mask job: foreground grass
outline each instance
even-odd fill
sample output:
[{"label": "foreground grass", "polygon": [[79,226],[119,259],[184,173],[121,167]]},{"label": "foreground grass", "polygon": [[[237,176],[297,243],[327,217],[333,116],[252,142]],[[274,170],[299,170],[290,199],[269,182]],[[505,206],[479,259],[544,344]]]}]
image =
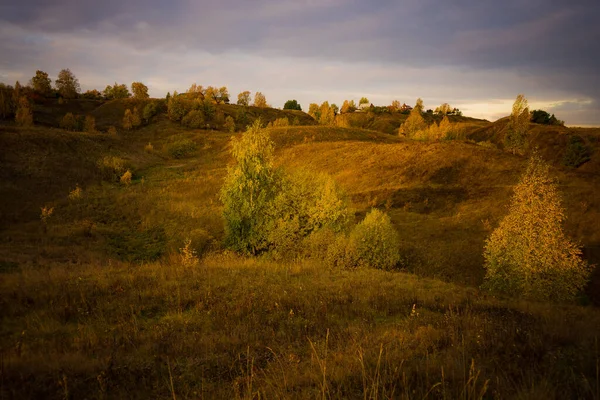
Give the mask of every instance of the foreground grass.
[{"label": "foreground grass", "polygon": [[418,277],[414,275],[373,270],[338,271],[325,269],[316,263],[281,264],[220,254],[208,256],[196,266],[183,266],[175,257],[169,262],[138,265],[110,262],[104,264],[28,266],[3,274],[0,283],[0,347],[2,351],[2,375],[0,392],[4,398],[377,398],[598,398],[600,312],[594,309],[511,303],[484,297],[475,290]]}]

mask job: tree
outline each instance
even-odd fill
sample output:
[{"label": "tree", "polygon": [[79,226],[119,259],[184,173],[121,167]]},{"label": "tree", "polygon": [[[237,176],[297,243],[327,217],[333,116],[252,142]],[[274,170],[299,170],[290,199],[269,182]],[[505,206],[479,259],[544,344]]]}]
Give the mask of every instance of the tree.
[{"label": "tree", "polygon": [[190,98],[199,98],[203,99],[204,97],[204,89],[202,85],[198,85],[195,83],[193,83],[187,92]]},{"label": "tree", "polygon": [[197,129],[204,126],[205,122],[204,113],[200,110],[192,110],[182,118],[181,123],[185,126],[193,129]]},{"label": "tree", "polygon": [[286,110],[295,110],[302,111],[302,109],[299,103],[295,100],[288,100],[284,105],[283,109]]},{"label": "tree", "polygon": [[78,80],[72,72],[68,69],[64,69],[59,72],[58,77],[55,82],[56,87],[58,91],[63,98],[68,99],[76,98],[80,91],[80,85]]},{"label": "tree", "polygon": [[354,100],[348,101],[349,100],[344,100],[343,104],[340,111],[342,114],[346,113],[350,113],[356,111],[357,108],[356,107]]},{"label": "tree", "polygon": [[113,86],[107,85],[103,93],[104,97],[108,100],[118,99],[122,99],[132,97],[126,84],[119,84],[115,82]]},{"label": "tree", "polygon": [[370,104],[369,100],[365,97],[362,97],[359,102],[359,108],[361,108],[361,109],[368,106]]},{"label": "tree", "polygon": [[254,103],[252,104],[256,107],[260,107],[263,108],[267,107],[266,97],[260,92],[256,92],[254,99]]},{"label": "tree", "polygon": [[132,126],[135,128],[140,126],[142,121],[138,110],[137,107],[134,107],[132,112],[131,119]]},{"label": "tree", "polygon": [[6,118],[14,113],[15,105],[13,101],[13,93],[14,89],[11,87],[0,83],[0,118]]},{"label": "tree", "polygon": [[95,89],[91,90],[89,90],[85,92],[82,96],[84,97],[82,98],[93,100],[101,100],[102,98],[102,93]]},{"label": "tree", "polygon": [[213,103],[218,103],[219,97],[219,93],[218,89],[211,86],[209,86],[205,89],[204,94],[204,99],[205,101],[209,101]]},{"label": "tree", "polygon": [[400,110],[401,106],[400,102],[397,100],[393,100],[390,107],[392,111],[397,112]]},{"label": "tree", "polygon": [[154,102],[150,102],[144,107],[143,114],[143,119],[147,122],[145,123],[149,123],[151,118],[155,115],[156,115],[157,111],[156,105]]},{"label": "tree", "polygon": [[328,101],[324,101],[319,108],[319,117],[318,122],[322,125],[331,125],[334,123],[335,117],[335,112],[333,107],[329,105]]},{"label": "tree", "polygon": [[435,109],[435,114],[446,115],[452,112],[452,110],[451,106],[447,103],[444,103]]},{"label": "tree", "polygon": [[267,237],[268,221],[267,215],[272,201],[276,193],[276,174],[273,162],[273,143],[269,136],[268,130],[261,128],[261,120],[256,120],[242,136],[239,140],[232,139],[232,154],[236,162],[235,166],[228,169],[228,173],[220,193],[220,198],[224,205],[223,212],[225,223],[225,241],[228,247],[241,252],[255,254],[266,246]]},{"label": "tree", "polygon": [[321,113],[319,105],[315,103],[310,103],[312,104],[309,104],[308,114],[316,121],[319,122]]},{"label": "tree", "polygon": [[515,154],[522,154],[524,150],[529,123],[530,118],[528,106],[528,102],[522,94],[519,94],[514,102],[506,135],[504,140],[505,148]]},{"label": "tree", "polygon": [[229,104],[230,101],[229,94],[227,87],[223,86],[224,87],[219,88],[218,92],[219,102],[227,104]]},{"label": "tree", "polygon": [[420,98],[418,98],[414,107],[413,110],[417,110],[419,114],[422,114],[424,109],[423,100]]},{"label": "tree", "polygon": [[132,113],[130,109],[126,109],[122,122],[122,125],[124,129],[129,130],[133,128],[133,117]]},{"label": "tree", "polygon": [[251,99],[251,95],[250,91],[244,91],[240,93],[239,92],[238,97],[237,104],[243,106],[249,106]]},{"label": "tree", "polygon": [[21,126],[29,126],[33,125],[33,116],[30,105],[28,100],[26,96],[21,96],[19,100],[18,107],[16,112],[15,119],[16,123]]},{"label": "tree", "polygon": [[94,133],[96,132],[95,122],[95,118],[93,116],[89,115],[85,116],[84,129],[85,132]]},{"label": "tree", "polygon": [[351,248],[356,254],[356,258],[359,265],[388,270],[394,268],[400,260],[399,243],[399,236],[392,224],[388,215],[374,208],[366,215],[365,219],[356,226],[350,234],[349,241]]},{"label": "tree", "polygon": [[420,107],[419,109],[416,105],[411,111],[409,116],[404,123],[400,126],[399,130],[399,134],[407,137],[408,138],[414,138],[418,132],[423,130],[427,128],[427,124],[421,114]]},{"label": "tree", "polygon": [[49,96],[52,92],[51,81],[47,73],[39,70],[37,70],[35,76],[31,79],[30,84],[33,90],[43,96]]},{"label": "tree", "polygon": [[180,121],[190,110],[188,103],[183,97],[178,95],[177,92],[174,92],[167,102],[167,108],[168,118],[173,121]]},{"label": "tree", "polygon": [[225,119],[224,127],[226,131],[230,132],[231,133],[235,132],[235,129],[236,127],[234,118],[231,116],[227,116]]},{"label": "tree", "polygon": [[526,171],[514,190],[514,194],[508,213],[486,241],[484,253],[486,273],[484,287],[492,291],[541,300],[570,301],[583,289],[591,273],[591,269],[581,257],[581,249],[566,236],[562,228],[565,217],[565,211],[562,207],[556,182],[550,176],[549,165],[535,152],[529,160]]},{"label": "tree", "polygon": [[62,129],[73,131],[77,130],[78,124],[77,118],[71,113],[69,112],[63,117],[59,124]]},{"label": "tree", "polygon": [[142,83],[140,82],[133,82],[131,85],[131,90],[133,94],[133,97],[137,99],[148,99],[149,97],[148,91],[148,87]]}]

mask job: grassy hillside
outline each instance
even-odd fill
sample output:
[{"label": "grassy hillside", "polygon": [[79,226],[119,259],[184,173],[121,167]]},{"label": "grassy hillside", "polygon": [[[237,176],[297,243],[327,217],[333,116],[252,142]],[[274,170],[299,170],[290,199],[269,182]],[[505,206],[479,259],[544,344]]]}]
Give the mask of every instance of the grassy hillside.
[{"label": "grassy hillside", "polygon": [[[555,306],[494,298],[476,289],[482,280],[482,244],[503,215],[526,161],[524,157],[510,155],[485,142],[414,142],[372,130],[307,126],[270,129],[276,148],[276,163],[287,169],[305,168],[330,173],[346,192],[358,221],[372,206],[387,210],[400,234],[404,271],[332,270],[313,260],[290,262],[241,258],[222,250],[223,224],[218,194],[230,162],[230,134],[216,131],[185,129],[160,115],[150,125],[114,136],[0,125],[0,188],[3,223],[0,227],[0,347],[2,363],[1,395],[10,398],[440,398],[600,398],[598,337],[600,314],[593,306]],[[600,260],[595,250],[600,243],[600,189],[596,154],[577,170],[554,164],[567,211],[567,232],[585,246],[590,261]],[[101,164],[106,157],[117,157],[134,174],[131,185],[122,184]],[[122,103],[107,103],[95,109],[98,120],[112,121]],[[180,251],[187,238],[201,259],[197,263],[181,260]],[[55,208],[44,226],[38,215],[43,205]],[[587,300],[598,301],[599,286],[590,286]],[[77,183],[83,188],[80,198],[68,198]],[[500,140],[484,135],[478,141]]]}]

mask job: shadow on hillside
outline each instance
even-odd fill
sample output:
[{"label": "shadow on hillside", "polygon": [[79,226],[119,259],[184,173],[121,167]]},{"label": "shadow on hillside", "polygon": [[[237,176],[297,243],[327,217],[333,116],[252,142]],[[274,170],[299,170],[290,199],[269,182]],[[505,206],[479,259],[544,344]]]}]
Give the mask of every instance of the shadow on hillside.
[{"label": "shadow on hillside", "polygon": [[600,243],[591,244],[583,247],[583,256],[591,265],[595,265],[586,293],[594,305],[600,306]]}]

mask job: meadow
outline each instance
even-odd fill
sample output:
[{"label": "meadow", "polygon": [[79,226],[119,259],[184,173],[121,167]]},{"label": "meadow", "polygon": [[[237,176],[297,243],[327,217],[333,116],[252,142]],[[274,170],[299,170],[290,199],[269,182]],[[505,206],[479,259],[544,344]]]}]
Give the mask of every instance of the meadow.
[{"label": "meadow", "polygon": [[[276,165],[293,172],[302,169],[330,174],[346,193],[353,218],[359,222],[372,207],[387,211],[400,237],[401,267],[393,271],[332,268],[310,256],[287,259],[241,256],[223,248],[224,224],[219,192],[231,162],[229,132],[183,128],[160,113],[146,126],[114,135],[65,131],[52,126],[66,107],[88,107],[102,130],[113,124],[126,106],[119,101],[100,105],[51,105],[36,111],[42,120],[33,128],[0,122],[0,216],[0,393],[2,398],[327,398],[400,399],[427,398],[600,399],[599,280],[597,275],[575,305],[548,304],[493,296],[479,289],[483,276],[483,247],[486,239],[505,214],[514,188],[525,168],[526,158],[500,150],[506,121],[470,123],[461,140],[428,142],[410,140],[386,133],[390,120],[371,121],[368,127],[316,126],[306,114],[290,111],[302,125],[271,128]],[[583,246],[588,261],[599,263],[600,180],[597,151],[581,168],[565,168],[561,163],[568,136],[577,132],[596,150],[600,131],[532,125],[530,137],[551,165],[560,187],[568,217],[565,230]],[[282,111],[269,109],[269,115],[253,109],[250,118],[261,116],[267,122],[281,117]],[[132,173],[131,183],[118,180],[127,169]],[[234,105],[223,105],[224,114],[235,114]],[[40,208],[53,211],[40,219]]]}]

